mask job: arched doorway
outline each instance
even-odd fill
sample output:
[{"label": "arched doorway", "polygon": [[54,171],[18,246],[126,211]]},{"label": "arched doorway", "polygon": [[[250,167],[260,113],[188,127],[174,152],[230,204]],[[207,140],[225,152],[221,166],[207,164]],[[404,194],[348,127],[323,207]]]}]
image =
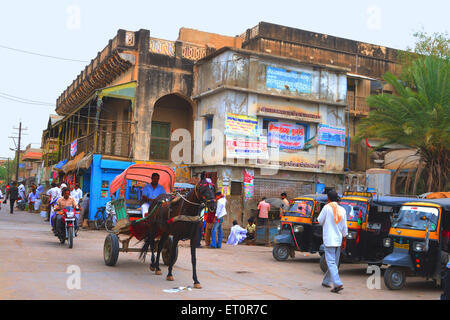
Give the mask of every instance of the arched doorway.
[{"label": "arched doorway", "polygon": [[192,104],[185,98],[177,94],[169,94],[158,99],[154,106],[151,129],[150,150],[150,159],[153,160],[163,162],[172,162],[171,155],[172,149],[178,142],[171,142],[171,133],[180,128],[187,129],[190,133],[192,138],[193,132],[193,111]]}]

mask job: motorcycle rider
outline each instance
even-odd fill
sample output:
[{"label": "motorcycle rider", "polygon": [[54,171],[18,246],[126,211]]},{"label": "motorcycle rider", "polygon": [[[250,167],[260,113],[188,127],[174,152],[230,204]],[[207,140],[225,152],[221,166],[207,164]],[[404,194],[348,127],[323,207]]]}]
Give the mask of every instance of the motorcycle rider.
[{"label": "motorcycle rider", "polygon": [[[55,213],[59,210],[61,210],[68,207],[71,207],[75,209],[77,208],[77,204],[75,200],[70,196],[70,189],[66,188],[65,187],[62,191],[62,197],[58,199],[58,200],[54,208],[54,212],[52,217],[50,218],[52,219],[53,231],[56,232],[59,228],[60,227],[61,215]],[[77,227],[78,223],[76,220],[75,227],[76,225]]]}]

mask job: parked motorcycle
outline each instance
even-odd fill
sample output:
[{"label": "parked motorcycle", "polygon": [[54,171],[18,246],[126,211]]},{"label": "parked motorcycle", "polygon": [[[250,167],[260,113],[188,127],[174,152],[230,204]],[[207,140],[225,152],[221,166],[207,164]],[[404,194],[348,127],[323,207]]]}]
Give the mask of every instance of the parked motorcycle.
[{"label": "parked motorcycle", "polygon": [[80,213],[78,209],[75,209],[71,207],[65,207],[67,208],[60,209],[56,211],[55,220],[54,233],[59,239],[61,244],[64,244],[67,239],[69,248],[73,248],[73,241],[77,234],[78,229],[77,216]]}]

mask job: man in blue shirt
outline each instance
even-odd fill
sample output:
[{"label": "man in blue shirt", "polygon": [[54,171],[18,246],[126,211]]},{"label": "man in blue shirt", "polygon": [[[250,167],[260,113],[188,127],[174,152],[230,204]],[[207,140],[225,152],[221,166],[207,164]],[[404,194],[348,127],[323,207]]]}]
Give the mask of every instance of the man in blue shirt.
[{"label": "man in blue shirt", "polygon": [[152,180],[151,184],[147,184],[143,189],[142,195],[142,199],[141,212],[144,218],[147,213],[151,202],[157,197],[162,194],[165,194],[166,192],[163,186],[159,184],[160,177],[158,173],[153,173],[152,176]]}]

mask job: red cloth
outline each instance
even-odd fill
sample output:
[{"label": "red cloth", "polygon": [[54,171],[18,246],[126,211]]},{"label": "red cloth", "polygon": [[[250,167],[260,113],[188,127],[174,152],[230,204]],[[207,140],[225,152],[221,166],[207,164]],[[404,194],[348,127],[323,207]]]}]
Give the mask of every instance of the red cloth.
[{"label": "red cloth", "polygon": [[442,236],[445,237],[450,237],[450,230],[443,230],[442,232]]},{"label": "red cloth", "polygon": [[205,222],[208,223],[213,223],[214,221],[215,216],[215,212],[211,211],[208,211],[206,215],[205,216]]}]

